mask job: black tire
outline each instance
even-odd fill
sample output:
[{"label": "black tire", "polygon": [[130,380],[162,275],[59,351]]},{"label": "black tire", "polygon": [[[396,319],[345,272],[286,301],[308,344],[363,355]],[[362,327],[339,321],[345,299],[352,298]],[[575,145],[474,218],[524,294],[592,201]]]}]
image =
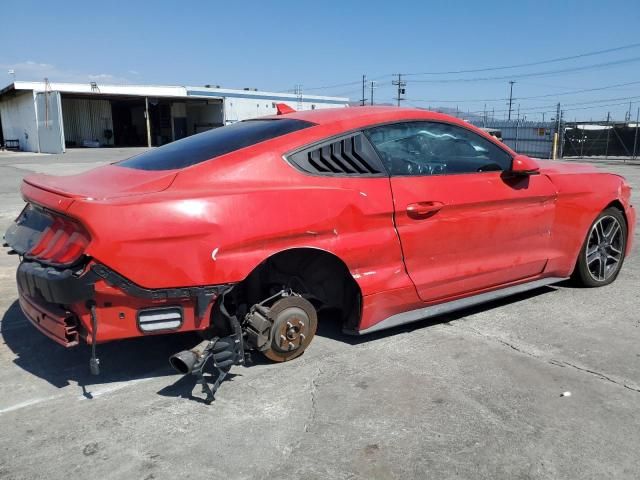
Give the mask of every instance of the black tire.
[{"label": "black tire", "polygon": [[[609,207],[600,213],[592,223],[587,233],[576,263],[576,267],[572,277],[577,285],[585,287],[600,287],[612,283],[617,277],[624,262],[627,239],[627,226],[625,217],[619,209],[614,207]],[[606,233],[608,228],[615,228],[616,222],[620,230],[619,234],[610,233],[616,238],[611,239],[610,245],[606,247],[607,239]],[[615,258],[610,255],[619,256],[619,260],[614,264]],[[587,259],[587,250],[592,252],[589,256],[592,260]],[[603,240],[598,243],[598,238]]]}]

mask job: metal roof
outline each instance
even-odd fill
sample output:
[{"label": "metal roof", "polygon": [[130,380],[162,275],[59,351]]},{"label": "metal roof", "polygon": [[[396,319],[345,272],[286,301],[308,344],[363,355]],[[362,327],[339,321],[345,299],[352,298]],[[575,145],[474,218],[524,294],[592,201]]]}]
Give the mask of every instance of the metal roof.
[{"label": "metal roof", "polygon": [[264,100],[285,101],[297,101],[327,103],[344,104],[349,102],[349,98],[311,95],[304,95],[300,96],[290,93],[274,92],[246,89],[228,89],[215,87],[189,86],[135,85],[122,85],[91,83],[74,83],[52,82],[47,84],[43,81],[16,81],[0,90],[0,96],[11,91],[30,91],[43,92],[47,90],[65,93],[88,95],[114,95],[154,97],[191,98],[222,98],[226,97],[241,98],[252,98]]}]

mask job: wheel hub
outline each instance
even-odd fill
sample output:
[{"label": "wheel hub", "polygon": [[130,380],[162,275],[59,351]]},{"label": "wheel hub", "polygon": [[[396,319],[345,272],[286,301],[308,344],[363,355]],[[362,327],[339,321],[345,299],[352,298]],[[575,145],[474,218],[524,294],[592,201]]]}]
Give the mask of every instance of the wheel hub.
[{"label": "wheel hub", "polygon": [[296,307],[290,307],[281,313],[274,321],[275,338],[276,342],[275,347],[281,351],[288,352],[300,348],[306,338],[309,321],[307,314],[303,310]]},{"label": "wheel hub", "polygon": [[263,350],[263,354],[268,358],[275,361],[284,361],[292,359],[302,354],[309,344],[315,334],[317,323],[317,317],[315,309],[309,301],[299,296],[288,296],[279,300],[270,307],[268,316],[272,323],[269,343],[267,348]]}]

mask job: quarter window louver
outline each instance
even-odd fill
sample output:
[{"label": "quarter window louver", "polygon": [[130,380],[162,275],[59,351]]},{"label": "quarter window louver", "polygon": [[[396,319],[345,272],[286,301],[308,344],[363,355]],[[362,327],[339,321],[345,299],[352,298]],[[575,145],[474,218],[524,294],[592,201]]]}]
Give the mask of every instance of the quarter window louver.
[{"label": "quarter window louver", "polygon": [[293,165],[304,171],[309,173],[333,176],[382,176],[386,175],[381,163],[374,149],[367,138],[362,133],[356,133],[306,148],[287,157]]}]

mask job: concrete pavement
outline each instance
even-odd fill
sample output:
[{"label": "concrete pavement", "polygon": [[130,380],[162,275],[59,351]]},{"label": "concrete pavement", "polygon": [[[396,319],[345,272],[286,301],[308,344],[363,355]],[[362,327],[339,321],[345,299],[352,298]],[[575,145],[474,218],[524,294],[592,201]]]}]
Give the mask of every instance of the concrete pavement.
[{"label": "concrete pavement", "polygon": [[[190,396],[194,379],[177,376],[168,367],[167,356],[196,342],[194,335],[147,338],[107,344],[99,348],[104,375],[96,378],[88,375],[88,348],[63,350],[27,324],[17,305],[14,278],[17,258],[1,254],[0,258],[0,479],[132,478],[252,479],[527,478],[640,478],[640,308],[640,258],[637,232],[634,251],[614,284],[600,289],[576,289],[566,285],[548,287],[427,322],[359,338],[343,336],[336,324],[321,324],[318,336],[302,358],[285,364],[259,363],[248,368],[235,367],[210,407]],[[4,231],[22,207],[18,191],[20,179],[29,172],[72,173],[130,155],[128,151],[104,150],[72,150],[63,156],[0,153],[0,227]],[[603,168],[625,175],[634,186],[634,204],[640,205],[640,167],[608,164]]]}]

